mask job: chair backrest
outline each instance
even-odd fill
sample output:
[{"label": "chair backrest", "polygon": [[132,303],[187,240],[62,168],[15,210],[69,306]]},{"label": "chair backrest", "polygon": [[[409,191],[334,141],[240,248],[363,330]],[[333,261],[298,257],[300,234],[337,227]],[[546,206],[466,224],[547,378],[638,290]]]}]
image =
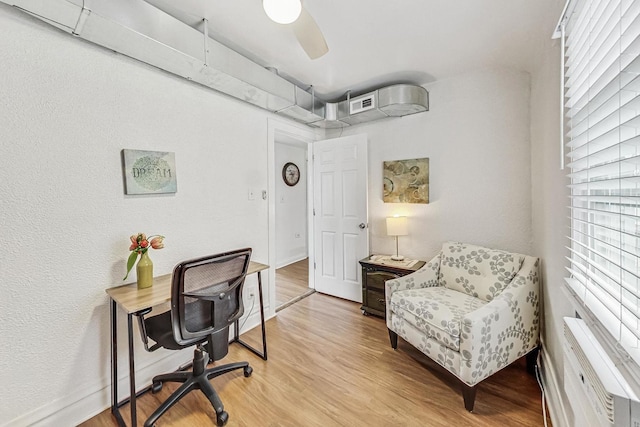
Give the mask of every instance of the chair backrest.
[{"label": "chair backrest", "polygon": [[439,282],[443,286],[475,297],[486,301],[490,301],[507,287],[522,266],[525,255],[456,242],[447,242],[443,244],[442,251]]},{"label": "chair backrest", "polygon": [[174,338],[179,345],[189,345],[206,339],[208,343],[208,353],[213,360],[218,360],[227,354],[229,326],[243,314],[242,290],[252,250],[247,248],[180,262],[174,269],[172,279],[171,315]]}]

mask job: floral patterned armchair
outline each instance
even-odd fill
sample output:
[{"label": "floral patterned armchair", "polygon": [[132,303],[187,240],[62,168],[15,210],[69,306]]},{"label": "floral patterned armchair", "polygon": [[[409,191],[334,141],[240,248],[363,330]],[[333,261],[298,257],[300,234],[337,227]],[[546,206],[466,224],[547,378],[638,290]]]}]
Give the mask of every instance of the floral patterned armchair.
[{"label": "floral patterned armchair", "polygon": [[465,408],[469,411],[473,410],[477,384],[526,354],[529,369],[533,368],[537,351],[539,332],[539,259],[529,256],[460,243],[448,242],[443,245],[441,252],[421,269],[409,275],[385,282],[386,320],[392,347],[396,350],[398,335],[452,373],[461,381]]}]

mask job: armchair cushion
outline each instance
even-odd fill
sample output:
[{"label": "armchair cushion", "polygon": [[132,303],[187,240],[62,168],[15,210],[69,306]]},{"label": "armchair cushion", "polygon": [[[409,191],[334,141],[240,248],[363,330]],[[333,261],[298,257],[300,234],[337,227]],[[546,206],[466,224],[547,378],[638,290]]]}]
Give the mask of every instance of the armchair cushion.
[{"label": "armchair cushion", "polygon": [[440,285],[489,302],[506,288],[520,269],[525,258],[524,255],[486,248],[468,244],[451,242],[446,242],[442,248],[442,259],[440,269]]},{"label": "armchair cushion", "polygon": [[454,351],[460,351],[460,337],[464,316],[488,303],[487,302],[461,292],[441,287],[426,287],[428,288],[402,290],[392,294],[390,302],[392,311],[401,319],[417,328],[428,337]]}]

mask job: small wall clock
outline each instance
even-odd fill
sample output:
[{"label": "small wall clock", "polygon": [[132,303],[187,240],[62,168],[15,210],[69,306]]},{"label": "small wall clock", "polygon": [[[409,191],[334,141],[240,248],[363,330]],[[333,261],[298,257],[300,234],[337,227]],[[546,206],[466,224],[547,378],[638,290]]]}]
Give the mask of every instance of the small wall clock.
[{"label": "small wall clock", "polygon": [[300,177],[300,173],[299,169],[297,165],[291,162],[287,162],[283,167],[282,172],[282,177],[285,183],[289,186],[295,186],[299,181]]}]

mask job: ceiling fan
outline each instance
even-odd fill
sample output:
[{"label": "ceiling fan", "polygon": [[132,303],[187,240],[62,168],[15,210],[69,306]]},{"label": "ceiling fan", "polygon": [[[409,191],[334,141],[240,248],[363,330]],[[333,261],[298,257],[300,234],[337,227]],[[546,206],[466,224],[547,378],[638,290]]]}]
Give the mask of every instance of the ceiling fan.
[{"label": "ceiling fan", "polygon": [[326,54],[329,50],[325,39],[315,20],[306,10],[302,5],[301,0],[263,0],[263,7],[268,17],[275,22],[281,24],[290,25],[294,32],[299,43],[310,59],[316,59]]}]

